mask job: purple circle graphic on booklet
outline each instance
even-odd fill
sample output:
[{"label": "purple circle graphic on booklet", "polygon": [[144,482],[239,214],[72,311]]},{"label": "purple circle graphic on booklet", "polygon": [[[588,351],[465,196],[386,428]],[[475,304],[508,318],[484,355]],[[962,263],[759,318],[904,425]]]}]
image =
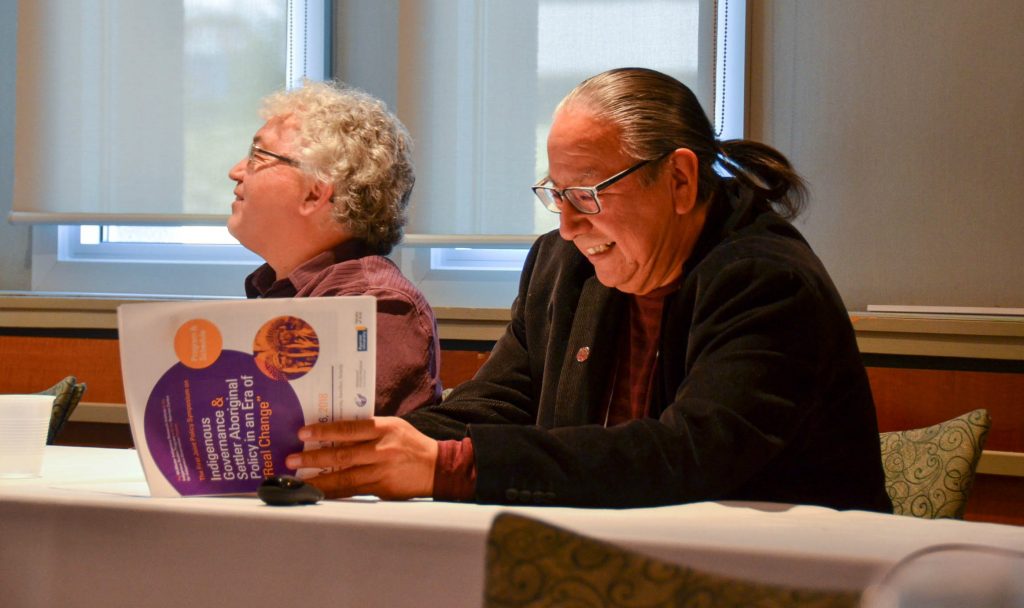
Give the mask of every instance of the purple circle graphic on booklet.
[{"label": "purple circle graphic on booklet", "polygon": [[303,447],[295,432],[305,421],[300,403],[289,381],[271,379],[261,372],[252,354],[225,349],[211,366],[195,370],[179,363],[170,368],[155,385],[149,397],[145,413],[145,435],[150,454],[162,474],[181,495],[255,492],[265,476],[295,473],[283,465],[287,454],[301,451]]}]

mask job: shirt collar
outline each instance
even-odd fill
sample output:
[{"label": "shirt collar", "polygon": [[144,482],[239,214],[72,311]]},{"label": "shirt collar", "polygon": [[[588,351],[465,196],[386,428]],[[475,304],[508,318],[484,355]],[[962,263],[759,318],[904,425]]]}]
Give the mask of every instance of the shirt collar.
[{"label": "shirt collar", "polygon": [[363,241],[356,239],[344,242],[307,260],[298,266],[285,278],[277,279],[274,271],[269,264],[263,264],[245,279],[245,290],[248,298],[292,297],[317,277],[322,271],[339,262],[364,257],[372,253]]}]

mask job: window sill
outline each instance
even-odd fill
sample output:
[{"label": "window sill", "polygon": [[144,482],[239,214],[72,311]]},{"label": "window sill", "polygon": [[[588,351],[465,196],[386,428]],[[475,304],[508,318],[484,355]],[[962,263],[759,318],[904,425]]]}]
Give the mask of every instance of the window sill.
[{"label": "window sill", "polygon": [[1024,316],[975,316],[928,314],[851,312],[850,316],[857,336],[858,345],[862,353],[874,354],[1024,361]]},{"label": "window sill", "polygon": [[[950,315],[850,312],[861,352],[868,354],[949,357],[1024,361],[1024,318],[993,316],[969,317]],[[154,296],[129,296],[105,297],[92,294],[77,295],[23,292],[0,292],[0,328],[86,329],[117,329],[116,309],[118,305],[129,302],[179,300]],[[509,320],[509,309],[500,308],[435,307],[441,338],[448,340],[498,340]]]},{"label": "window sill", "polygon": [[[108,297],[92,294],[69,295],[64,294],[0,291],[0,328],[11,328],[117,330],[117,308],[120,304],[134,302],[181,300],[181,297],[167,298],[155,296],[112,296]],[[510,318],[508,309],[439,307],[434,309],[438,321],[440,337],[447,340],[478,340],[493,341],[500,337]],[[194,298],[198,299],[238,299],[234,298]]]},{"label": "window sill", "polygon": [[[850,312],[861,352],[871,354],[972,358],[1024,361],[1024,318],[992,316],[968,317],[951,315]],[[117,329],[116,310],[120,303],[177,299],[152,296],[132,296],[104,297],[91,294],[76,295],[21,292],[0,292],[0,327],[14,328],[77,329]],[[504,308],[437,307],[435,311],[439,324],[440,338],[448,340],[498,340],[509,320],[509,310]]]}]

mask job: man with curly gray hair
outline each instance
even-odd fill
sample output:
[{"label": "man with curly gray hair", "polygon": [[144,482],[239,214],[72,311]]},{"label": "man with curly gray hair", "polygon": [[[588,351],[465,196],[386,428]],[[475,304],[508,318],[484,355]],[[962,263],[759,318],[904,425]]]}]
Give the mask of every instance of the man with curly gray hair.
[{"label": "man with curly gray hair", "polygon": [[246,278],[245,288],[248,298],[309,297],[368,294],[377,297],[379,343],[388,345],[377,349],[377,414],[401,414],[438,400],[441,389],[439,374],[440,349],[434,314],[422,293],[403,276],[395,264],[385,257],[402,238],[408,203],[415,179],[411,156],[411,138],[402,124],[378,99],[344,85],[309,81],[300,89],[276,93],[265,99],[261,115],[267,121],[255,134],[247,156],[230,168],[229,176],[236,184],[228,230],[242,244],[267,262]]}]

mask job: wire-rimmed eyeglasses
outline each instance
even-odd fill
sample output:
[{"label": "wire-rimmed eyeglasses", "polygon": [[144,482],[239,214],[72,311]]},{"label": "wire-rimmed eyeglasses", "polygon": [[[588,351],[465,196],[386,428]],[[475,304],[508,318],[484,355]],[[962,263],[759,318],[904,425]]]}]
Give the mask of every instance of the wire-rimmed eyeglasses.
[{"label": "wire-rimmed eyeglasses", "polygon": [[600,213],[601,207],[598,193],[648,164],[662,159],[672,151],[669,151],[653,159],[641,161],[597,184],[589,187],[574,186],[560,189],[547,185],[551,183],[550,177],[545,177],[532,187],[533,192],[545,207],[553,213],[562,213],[564,202],[568,201],[579,213],[591,215]]},{"label": "wire-rimmed eyeglasses", "polygon": [[291,158],[265,149],[253,143],[249,147],[247,167],[251,170],[254,168],[254,164],[257,155],[260,155],[272,158],[294,167],[299,167],[300,165],[299,161]]}]

